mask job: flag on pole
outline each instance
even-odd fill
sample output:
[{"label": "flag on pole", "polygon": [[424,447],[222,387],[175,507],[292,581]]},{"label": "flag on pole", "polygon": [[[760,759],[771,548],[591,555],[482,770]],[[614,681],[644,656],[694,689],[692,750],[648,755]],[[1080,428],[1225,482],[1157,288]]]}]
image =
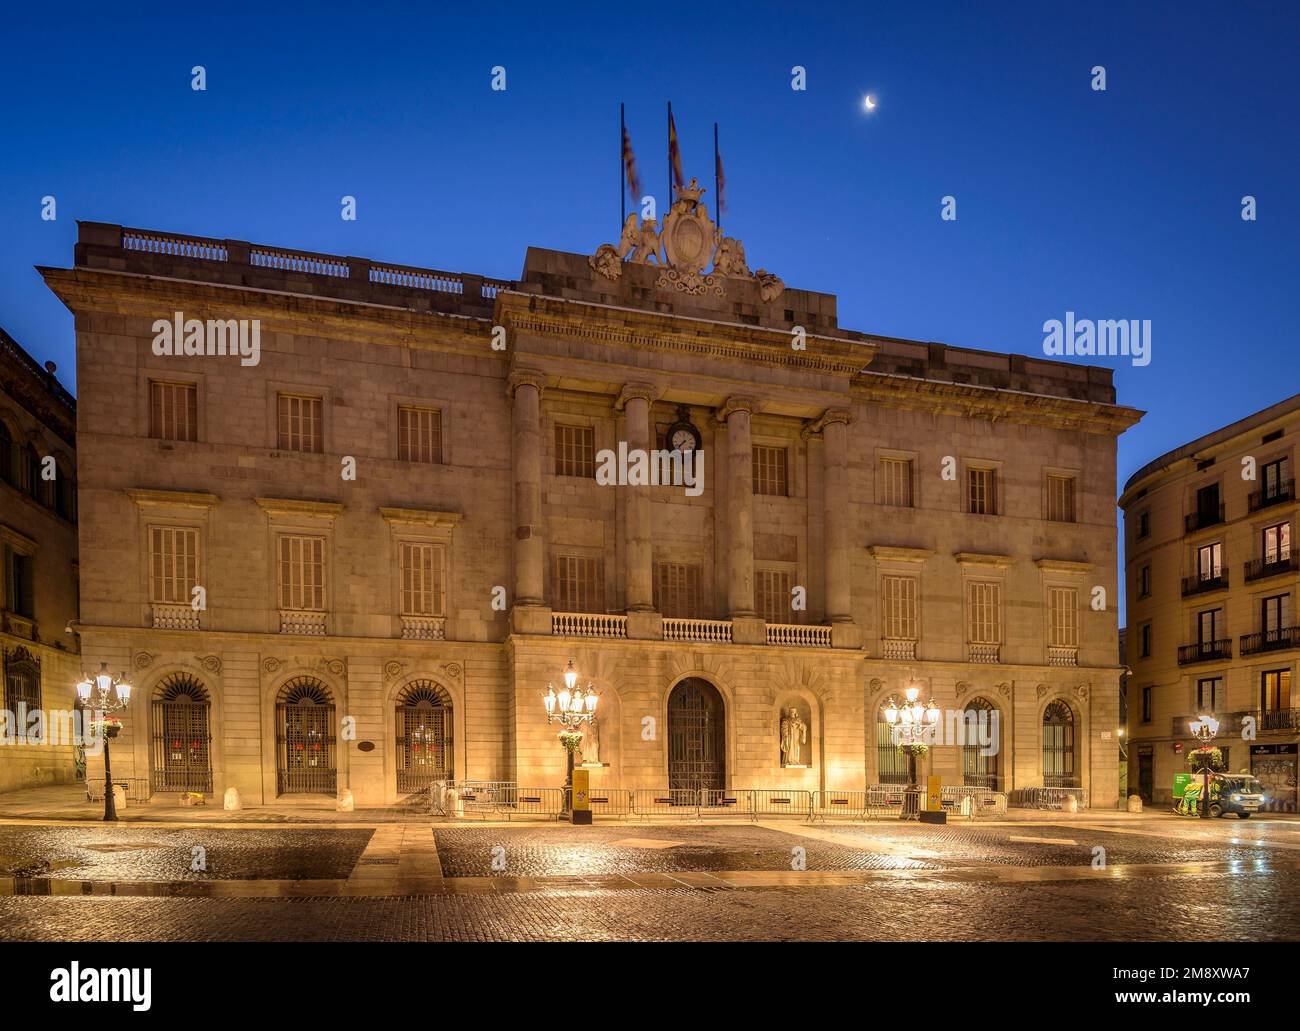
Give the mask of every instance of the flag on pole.
[{"label": "flag on pole", "polygon": [[715,195],[719,213],[726,211],[725,190],[725,179],[722,160],[717,140],[717,127],[715,123]]},{"label": "flag on pole", "polygon": [[639,204],[642,196],[642,185],[637,170],[629,133],[624,125],[622,139],[622,148],[623,160],[628,184],[634,204]]},{"label": "flag on pole", "polygon": [[679,188],[685,185],[684,175],[682,169],[681,157],[677,133],[670,102],[668,108],[669,152],[669,159],[672,178],[672,185]]}]

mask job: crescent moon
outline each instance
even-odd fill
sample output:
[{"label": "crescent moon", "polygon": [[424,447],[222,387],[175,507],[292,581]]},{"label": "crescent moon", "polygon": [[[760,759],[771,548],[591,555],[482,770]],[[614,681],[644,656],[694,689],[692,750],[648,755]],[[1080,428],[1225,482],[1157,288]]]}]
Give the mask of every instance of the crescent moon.
[{"label": "crescent moon", "polygon": [[865,98],[864,105],[867,110],[873,110],[877,106],[875,101],[871,95],[867,95]]}]

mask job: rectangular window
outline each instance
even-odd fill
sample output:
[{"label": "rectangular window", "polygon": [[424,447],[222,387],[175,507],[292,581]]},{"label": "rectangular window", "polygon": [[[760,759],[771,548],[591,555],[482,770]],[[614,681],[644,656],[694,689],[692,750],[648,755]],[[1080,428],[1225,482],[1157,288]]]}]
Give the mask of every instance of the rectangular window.
[{"label": "rectangular window", "polygon": [[968,642],[972,644],[1001,644],[1000,607],[1001,584],[993,582],[970,581],[967,585],[967,596]]},{"label": "rectangular window", "polygon": [[1216,713],[1220,711],[1220,704],[1224,699],[1222,678],[1215,677],[1198,679],[1197,690],[1197,713]]},{"label": "rectangular window", "polygon": [[996,481],[996,470],[988,468],[967,468],[967,490],[968,512],[972,514],[993,515],[997,513]]},{"label": "rectangular window", "polygon": [[779,624],[790,624],[795,622],[795,612],[791,609],[792,593],[792,574],[788,571],[764,569],[755,570],[755,591],[758,614],[768,623]]},{"label": "rectangular window", "polygon": [[755,445],[752,450],[752,463],[753,493],[763,495],[788,496],[787,451],[785,447],[778,447]]},{"label": "rectangular window", "polygon": [[1222,609],[1212,609],[1198,613],[1197,619],[1198,631],[1198,642],[1203,646],[1208,646],[1218,639],[1218,632],[1223,626]]},{"label": "rectangular window", "polygon": [[912,461],[908,459],[888,459],[881,459],[879,472],[880,478],[880,504],[895,507],[913,507],[912,480]]},{"label": "rectangular window", "polygon": [[1140,633],[1140,657],[1145,658],[1151,657],[1152,651],[1152,628],[1150,623],[1141,626]]},{"label": "rectangular window", "polygon": [[1212,544],[1202,546],[1197,549],[1197,570],[1198,578],[1203,581],[1218,579],[1222,573],[1222,545],[1219,541]]},{"label": "rectangular window", "polygon": [[571,556],[556,556],[554,574],[554,610],[562,612],[578,612],[601,613],[605,612],[603,586],[603,560],[595,557]]},{"label": "rectangular window", "polygon": [[555,475],[595,479],[595,470],[594,428],[590,427],[557,424],[555,426]]},{"label": "rectangular window", "polygon": [[917,641],[917,578],[905,576],[885,576],[881,578],[882,612],[883,619],[882,634],[885,639]]},{"label": "rectangular window", "polygon": [[1281,498],[1284,493],[1284,473],[1285,459],[1278,459],[1263,465],[1261,469],[1261,498],[1267,502]]},{"label": "rectangular window", "polygon": [[405,461],[436,464],[442,462],[442,433],[441,410],[401,406],[398,410],[398,460]]},{"label": "rectangular window", "polygon": [[[11,714],[8,718],[11,727],[18,718],[19,706],[24,705],[28,713],[42,708],[41,685],[41,669],[39,659],[31,655],[25,648],[20,647],[12,650],[4,649],[4,679],[3,708]],[[27,729],[25,723],[17,724]]]},{"label": "rectangular window", "polygon": [[4,603],[9,611],[29,619],[34,619],[34,583],[33,556],[20,553],[8,547],[4,547],[4,570],[5,584]]},{"label": "rectangular window", "polygon": [[1070,648],[1078,648],[1078,592],[1076,588],[1053,587],[1048,590],[1050,634],[1050,643],[1051,647]]},{"label": "rectangular window", "polygon": [[1075,481],[1073,477],[1054,475],[1047,475],[1047,519],[1051,521],[1075,522]]},{"label": "rectangular window", "polygon": [[1149,565],[1145,565],[1139,569],[1138,584],[1138,596],[1141,598],[1149,597],[1151,592],[1151,570]]},{"label": "rectangular window", "polygon": [[401,616],[441,617],[445,615],[445,545],[430,543],[400,542]]},{"label": "rectangular window", "polygon": [[150,602],[158,604],[187,605],[191,603],[193,589],[198,583],[198,530],[190,528],[164,527],[150,527]]},{"label": "rectangular window", "polygon": [[179,441],[197,441],[197,386],[192,384],[150,381],[150,438]]},{"label": "rectangular window", "polygon": [[1290,557],[1290,523],[1286,522],[1265,528],[1262,532],[1262,556],[1266,565],[1287,561]]},{"label": "rectangular window", "polygon": [[1284,594],[1261,599],[1261,632],[1273,635],[1269,643],[1278,641],[1278,631],[1290,626],[1290,594]]},{"label": "rectangular window", "polygon": [[1261,683],[1260,709],[1267,712],[1284,711],[1290,709],[1291,670],[1288,668],[1261,672]]},{"label": "rectangular window", "polygon": [[323,403],[321,398],[287,394],[278,394],[278,422],[277,449],[307,453],[323,453]]},{"label": "rectangular window", "polygon": [[1143,512],[1138,515],[1137,532],[1137,539],[1141,540],[1149,536],[1150,532],[1150,519],[1149,512]]},{"label": "rectangular window", "polygon": [[656,566],[655,595],[655,606],[665,618],[702,619],[701,582],[701,568],[698,564],[663,562]]},{"label": "rectangular window", "polygon": [[279,609],[295,611],[325,611],[325,538],[282,534],[279,538],[278,573]]},{"label": "rectangular window", "polygon": [[1150,686],[1142,687],[1141,700],[1142,722],[1147,723],[1151,722],[1152,718],[1152,689]]},{"label": "rectangular window", "polygon": [[1220,521],[1220,493],[1218,484],[1214,483],[1198,489],[1196,493],[1196,505],[1197,525],[1202,527],[1212,525]]}]

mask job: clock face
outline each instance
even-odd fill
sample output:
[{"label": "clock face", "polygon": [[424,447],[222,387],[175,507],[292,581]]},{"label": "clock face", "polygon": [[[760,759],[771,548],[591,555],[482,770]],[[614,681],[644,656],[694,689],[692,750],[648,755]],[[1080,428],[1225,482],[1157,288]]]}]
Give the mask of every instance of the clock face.
[{"label": "clock face", "polygon": [[697,449],[697,437],[693,430],[686,426],[678,426],[671,431],[669,439],[670,449],[679,452],[693,451]]}]

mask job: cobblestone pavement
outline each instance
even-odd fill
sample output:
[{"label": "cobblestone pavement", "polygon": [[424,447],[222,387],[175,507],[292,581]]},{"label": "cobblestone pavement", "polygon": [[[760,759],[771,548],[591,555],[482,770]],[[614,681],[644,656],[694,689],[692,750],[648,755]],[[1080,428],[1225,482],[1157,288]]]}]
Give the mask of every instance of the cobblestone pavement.
[{"label": "cobblestone pavement", "polygon": [[[306,829],[289,831],[262,826],[254,830],[219,828],[139,828],[135,827],[0,825],[0,876],[45,877],[101,881],[259,880],[330,879],[348,877],[374,832],[368,829]],[[206,870],[192,870],[195,846],[203,848]]]}]

